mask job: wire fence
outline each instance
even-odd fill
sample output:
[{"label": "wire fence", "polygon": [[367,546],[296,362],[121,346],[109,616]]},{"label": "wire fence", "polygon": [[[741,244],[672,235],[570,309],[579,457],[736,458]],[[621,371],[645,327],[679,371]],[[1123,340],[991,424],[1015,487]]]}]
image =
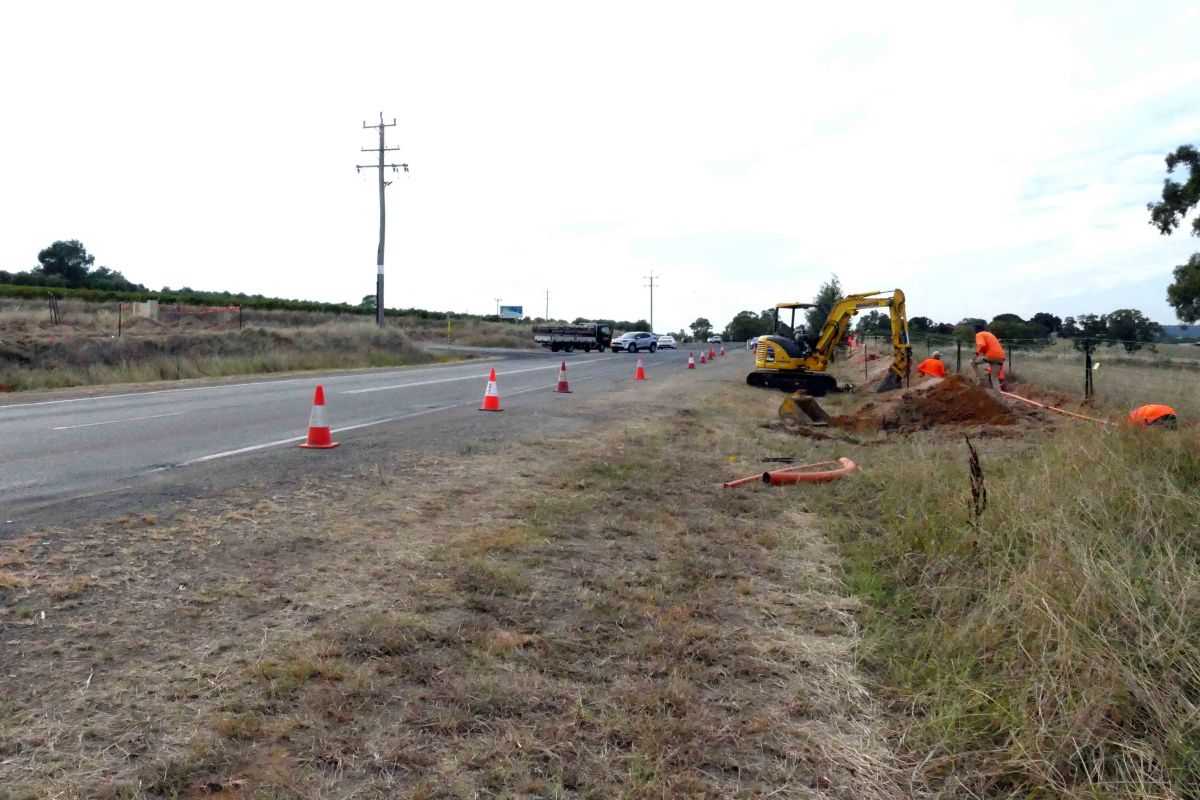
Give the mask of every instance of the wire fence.
[{"label": "wire fence", "polygon": [[[1084,398],[1091,398],[1096,405],[1110,409],[1114,414],[1147,404],[1158,403],[1173,406],[1180,415],[1200,420],[1200,347],[1184,344],[1152,343],[1105,339],[1023,339],[1001,341],[1006,352],[1005,375],[1008,380],[1021,381]],[[948,372],[972,377],[971,360],[974,355],[974,342],[958,340],[946,335],[912,335],[914,367],[935,351],[940,351]],[[887,350],[886,337],[882,337],[877,346]]]}]

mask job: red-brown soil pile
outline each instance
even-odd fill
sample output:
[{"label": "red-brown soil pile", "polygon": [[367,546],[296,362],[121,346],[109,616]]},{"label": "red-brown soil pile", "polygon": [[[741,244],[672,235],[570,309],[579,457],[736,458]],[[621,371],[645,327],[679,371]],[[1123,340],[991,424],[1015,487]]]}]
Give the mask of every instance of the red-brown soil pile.
[{"label": "red-brown soil pile", "polygon": [[894,412],[881,419],[884,429],[905,431],[922,430],[941,425],[987,424],[994,425],[1010,425],[1016,422],[1016,416],[1003,401],[990,392],[957,375],[952,375],[926,391],[906,394]]}]

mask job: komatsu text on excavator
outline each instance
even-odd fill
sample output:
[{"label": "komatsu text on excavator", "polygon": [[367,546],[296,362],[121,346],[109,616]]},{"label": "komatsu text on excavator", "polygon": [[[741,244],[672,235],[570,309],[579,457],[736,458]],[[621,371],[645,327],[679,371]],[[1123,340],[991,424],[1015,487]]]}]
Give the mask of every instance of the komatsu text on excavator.
[{"label": "komatsu text on excavator", "polygon": [[[861,310],[887,307],[890,319],[894,360],[878,391],[900,388],[908,373],[911,354],[903,291],[896,288],[889,297],[880,291],[849,295],[836,302],[819,332],[814,336],[795,335],[795,310],[813,308],[812,303],[781,303],[776,306],[774,334],[760,337],[756,344],[756,369],[747,376],[747,384],[794,392],[801,391],[811,396],[821,396],[837,389],[836,378],[826,373],[836,348],[845,336],[853,317]],[[781,335],[779,310],[791,310],[791,337]]]}]

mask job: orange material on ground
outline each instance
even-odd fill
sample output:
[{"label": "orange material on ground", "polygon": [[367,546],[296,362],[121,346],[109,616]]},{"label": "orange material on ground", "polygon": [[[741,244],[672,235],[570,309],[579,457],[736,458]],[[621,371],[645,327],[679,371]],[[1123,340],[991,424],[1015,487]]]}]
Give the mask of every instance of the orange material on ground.
[{"label": "orange material on ground", "polygon": [[1036,401],[1013,393],[1008,391],[1002,391],[1003,395],[1042,409],[1053,411],[1064,415],[1083,420],[1096,422],[1107,425],[1109,423],[1105,420],[1076,413],[1052,405],[1041,403]]},{"label": "orange material on ground", "polygon": [[[860,467],[848,458],[842,457],[836,461],[790,467],[764,473],[762,480],[773,485],[782,485],[798,483],[820,483],[832,481],[853,473],[861,471]],[[803,471],[833,465],[838,467],[830,470],[823,469],[819,471]]]},{"label": "orange material on ground", "polygon": [[914,392],[904,396],[893,415],[886,416],[883,420],[883,428],[904,431],[922,430],[945,424],[984,424],[1007,425],[1016,423],[1016,415],[992,393],[958,375],[953,375],[942,381],[928,391],[919,393]]},{"label": "orange material on ground", "polygon": [[1140,427],[1144,427],[1154,423],[1169,415],[1174,417],[1176,412],[1172,407],[1166,405],[1156,404],[1152,404],[1142,406],[1133,410],[1128,416],[1128,420],[1129,424]]},{"label": "orange material on ground", "polygon": [[1000,361],[1006,358],[1005,353],[997,338],[990,331],[981,331],[976,333],[975,339],[976,343],[976,353],[987,359]]},{"label": "orange material on ground", "polygon": [[862,469],[850,459],[842,457],[836,461],[820,462],[782,468],[777,470],[760,473],[723,483],[723,488],[732,488],[750,483],[761,482],[777,485],[805,482],[810,483],[829,482]]},{"label": "orange material on ground", "polygon": [[919,375],[942,378],[946,377],[946,369],[945,365],[940,359],[934,358],[928,358],[919,365],[917,370]]}]

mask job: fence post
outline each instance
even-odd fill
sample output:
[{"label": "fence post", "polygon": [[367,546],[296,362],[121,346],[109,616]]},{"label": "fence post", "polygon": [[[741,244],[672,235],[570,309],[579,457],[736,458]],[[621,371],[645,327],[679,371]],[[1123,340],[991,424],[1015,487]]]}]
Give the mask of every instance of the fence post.
[{"label": "fence post", "polygon": [[118,302],[118,337],[121,337],[122,333],[122,321],[123,303]]},{"label": "fence post", "polygon": [[1085,399],[1091,398],[1093,393],[1092,367],[1091,348],[1091,340],[1086,338],[1084,342],[1085,364],[1085,385],[1084,389],[1085,395]]},{"label": "fence post", "polygon": [[962,340],[956,340],[956,367],[955,374],[961,374],[961,362]]},{"label": "fence post", "polygon": [[1007,352],[1008,359],[1007,372],[1008,375],[1011,375],[1013,370],[1014,358],[1013,357],[1015,353],[1016,345],[1017,344],[1013,343],[1010,348]]},{"label": "fence post", "polygon": [[239,305],[238,310],[238,329],[241,330],[243,326],[243,309]]},{"label": "fence post", "polygon": [[930,337],[926,336],[925,342],[926,346],[927,356],[929,356],[931,352],[931,348]]}]

